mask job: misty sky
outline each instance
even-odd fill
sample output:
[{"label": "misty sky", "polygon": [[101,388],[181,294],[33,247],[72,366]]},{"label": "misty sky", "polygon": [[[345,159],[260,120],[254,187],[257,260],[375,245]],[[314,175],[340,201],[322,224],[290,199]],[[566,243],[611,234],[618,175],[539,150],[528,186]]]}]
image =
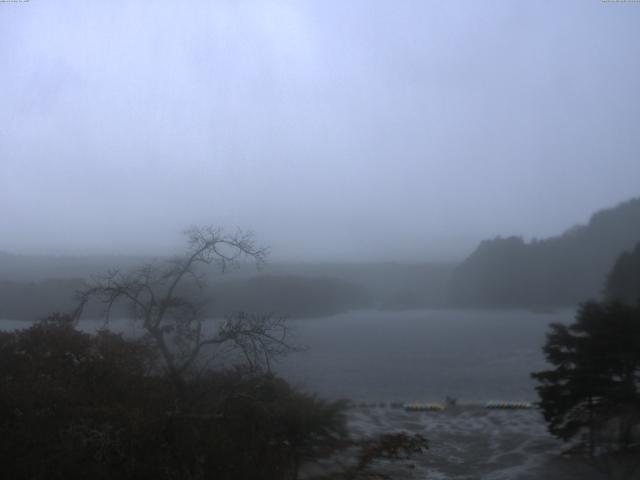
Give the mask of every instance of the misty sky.
[{"label": "misty sky", "polygon": [[260,2],[60,1],[32,0],[27,3],[0,3],[0,250],[23,253],[164,253],[180,247],[180,231],[194,223],[253,229],[261,244],[270,245],[275,259],[308,260],[427,260],[464,257],[481,238],[509,234],[542,237],[559,233],[575,223],[587,221],[590,212],[640,194],[640,4],[581,1],[268,1]]}]

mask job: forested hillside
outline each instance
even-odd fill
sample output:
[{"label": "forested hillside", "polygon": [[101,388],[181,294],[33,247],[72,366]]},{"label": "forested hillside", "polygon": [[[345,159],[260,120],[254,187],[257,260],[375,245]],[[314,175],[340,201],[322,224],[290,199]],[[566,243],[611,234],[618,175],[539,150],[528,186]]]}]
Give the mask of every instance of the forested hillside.
[{"label": "forested hillside", "polygon": [[640,240],[640,197],[593,214],[587,225],[574,227],[559,236],[527,243],[520,237],[500,237],[482,242],[478,247],[454,272],[449,287],[449,299],[454,305],[477,306],[550,306],[571,305],[600,295],[607,275],[620,254],[633,248]]},{"label": "forested hillside", "polygon": [[606,296],[610,299],[629,303],[640,302],[640,241],[632,251],[626,251],[622,253],[615,263],[614,267],[608,276],[605,291]]}]

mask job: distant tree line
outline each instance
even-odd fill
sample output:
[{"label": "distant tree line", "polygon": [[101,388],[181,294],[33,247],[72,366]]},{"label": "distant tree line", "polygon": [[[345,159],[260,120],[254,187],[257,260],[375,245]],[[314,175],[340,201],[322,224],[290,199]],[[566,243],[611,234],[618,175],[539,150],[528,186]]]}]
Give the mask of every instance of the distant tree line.
[{"label": "distant tree line", "polygon": [[35,282],[0,281],[0,319],[25,320],[36,320],[46,317],[50,312],[61,311],[71,311],[75,306],[74,293],[85,285],[84,279],[75,278],[65,279],[56,278]]},{"label": "distant tree line", "polygon": [[[208,286],[205,292],[191,292],[198,295],[202,294],[212,300],[203,307],[206,314],[213,318],[220,318],[241,310],[252,312],[270,312],[290,318],[326,316],[354,309],[367,308],[373,304],[373,298],[367,290],[347,281],[331,277],[318,277],[283,275],[266,275],[262,274],[241,280],[217,281]],[[86,285],[85,279],[50,279],[38,282],[24,282],[0,281],[0,319],[33,320],[44,317],[51,311],[68,311],[75,306],[74,294]],[[97,308],[89,307],[88,316],[98,317],[101,313]],[[123,309],[116,309],[116,315],[127,317],[129,312]]]},{"label": "distant tree line", "polygon": [[208,312],[215,316],[222,316],[238,310],[246,310],[254,312],[272,312],[292,318],[305,317],[326,316],[354,309],[364,308],[372,305],[372,298],[369,292],[363,288],[345,280],[328,276],[316,277],[285,275],[260,275],[243,281],[221,282],[214,285],[211,291],[213,300]]}]

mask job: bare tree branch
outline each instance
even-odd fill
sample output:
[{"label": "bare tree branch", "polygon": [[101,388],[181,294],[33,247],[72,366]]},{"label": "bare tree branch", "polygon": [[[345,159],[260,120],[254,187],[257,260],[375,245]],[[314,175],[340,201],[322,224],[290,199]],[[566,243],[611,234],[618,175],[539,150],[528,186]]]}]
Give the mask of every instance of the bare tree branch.
[{"label": "bare tree branch", "polygon": [[153,340],[161,353],[168,369],[176,378],[182,378],[197,361],[206,346],[232,345],[243,354],[252,369],[264,368],[271,369],[271,357],[286,354],[294,349],[286,343],[287,330],[284,320],[270,315],[250,315],[239,313],[228,317],[216,332],[208,336],[203,334],[203,302],[180,294],[188,286],[195,286],[200,295],[206,284],[206,276],[198,267],[215,264],[224,272],[243,258],[251,258],[260,268],[264,263],[269,250],[256,246],[253,234],[239,230],[233,235],[225,234],[221,228],[207,227],[191,227],[185,233],[188,245],[186,255],[161,263],[151,263],[125,273],[115,270],[95,279],[77,295],[78,305],[74,313],[74,320],[78,322],[88,302],[94,300],[104,305],[105,322],[109,321],[110,315],[116,305],[121,304],[129,308],[132,319],[142,327]]}]

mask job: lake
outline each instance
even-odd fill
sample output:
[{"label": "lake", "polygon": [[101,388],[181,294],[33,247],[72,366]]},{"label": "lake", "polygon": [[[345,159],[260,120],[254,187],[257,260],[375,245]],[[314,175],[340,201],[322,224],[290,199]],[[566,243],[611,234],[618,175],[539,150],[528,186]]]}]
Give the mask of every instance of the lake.
[{"label": "lake", "polygon": [[[570,322],[575,314],[572,310],[541,314],[523,310],[491,310],[428,309],[411,311],[356,311],[323,318],[290,320],[292,343],[306,349],[280,360],[273,368],[296,385],[329,398],[350,398],[356,402],[407,401],[442,401],[447,394],[463,401],[514,400],[536,400],[534,385],[528,374],[545,367],[542,349],[549,322]],[[112,323],[114,329],[135,334],[128,322],[120,320]],[[4,329],[16,328],[25,322],[5,321],[1,322]],[[85,322],[82,327],[88,330],[96,329],[97,322]]]},{"label": "lake", "polygon": [[[356,402],[378,403],[382,402],[441,401],[448,395],[457,397],[461,402],[480,403],[490,400],[536,400],[534,385],[529,373],[546,367],[541,350],[549,322],[571,322],[574,313],[571,309],[543,315],[520,310],[479,310],[429,309],[412,311],[356,311],[325,318],[291,320],[292,342],[307,349],[280,360],[275,366],[275,370],[296,385],[329,398],[349,398]],[[370,437],[397,430],[424,435],[429,439],[431,448],[424,454],[383,466],[396,478],[466,480],[477,478],[492,480],[564,480],[568,478],[599,479],[599,475],[581,463],[560,456],[566,445],[549,435],[539,410],[489,410],[479,407],[464,406],[442,412],[409,412],[396,408],[353,408],[347,413],[350,433],[356,437]],[[128,335],[141,334],[128,320],[112,321],[112,328]],[[0,329],[22,328],[26,322],[0,321]],[[98,329],[102,322],[85,321],[80,326],[87,331]]]},{"label": "lake", "polygon": [[549,322],[570,322],[575,314],[572,310],[543,314],[510,310],[467,310],[433,309],[412,311],[363,311],[347,313],[325,318],[292,321],[295,344],[306,346],[306,351],[284,358],[275,369],[297,385],[329,397],[347,397],[357,401],[389,401],[442,400],[448,395],[467,401],[506,400],[535,400],[534,386],[529,373],[546,367],[542,351]]}]

